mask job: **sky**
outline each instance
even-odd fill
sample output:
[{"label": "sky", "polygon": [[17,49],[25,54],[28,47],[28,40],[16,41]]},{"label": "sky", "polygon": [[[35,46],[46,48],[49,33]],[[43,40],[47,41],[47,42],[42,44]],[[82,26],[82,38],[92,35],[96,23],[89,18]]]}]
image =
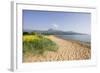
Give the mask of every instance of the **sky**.
[{"label": "sky", "polygon": [[72,31],[80,33],[84,33],[89,34],[91,33],[91,15],[90,13],[86,13],[72,12],[63,12],[49,11],[45,11],[29,10],[23,10],[23,30],[45,30],[52,29],[66,31]]}]

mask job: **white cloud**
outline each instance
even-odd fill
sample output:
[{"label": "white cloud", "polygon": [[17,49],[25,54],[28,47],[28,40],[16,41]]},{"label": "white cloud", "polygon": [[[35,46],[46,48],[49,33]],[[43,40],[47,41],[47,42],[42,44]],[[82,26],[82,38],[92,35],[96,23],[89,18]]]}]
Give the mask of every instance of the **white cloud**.
[{"label": "white cloud", "polygon": [[60,26],[56,24],[52,24],[52,25],[54,28],[58,28]]}]

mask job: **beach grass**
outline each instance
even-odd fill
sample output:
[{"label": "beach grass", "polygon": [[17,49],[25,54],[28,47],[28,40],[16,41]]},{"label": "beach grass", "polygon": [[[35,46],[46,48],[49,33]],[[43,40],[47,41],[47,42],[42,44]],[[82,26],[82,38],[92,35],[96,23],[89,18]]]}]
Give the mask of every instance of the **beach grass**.
[{"label": "beach grass", "polygon": [[30,52],[28,53],[37,54],[41,54],[41,55],[45,53],[47,51],[56,51],[58,48],[57,44],[51,40],[47,38],[42,35],[36,34],[38,35],[23,35],[23,53]]}]

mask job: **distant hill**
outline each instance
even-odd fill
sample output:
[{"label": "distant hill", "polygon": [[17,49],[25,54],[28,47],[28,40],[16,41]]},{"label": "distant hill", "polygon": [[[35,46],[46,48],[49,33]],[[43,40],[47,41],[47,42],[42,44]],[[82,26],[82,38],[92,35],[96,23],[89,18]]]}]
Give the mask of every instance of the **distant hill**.
[{"label": "distant hill", "polygon": [[74,34],[79,35],[84,35],[81,33],[79,33],[71,31],[64,31],[51,29],[47,29],[49,30],[23,30],[23,32],[28,32],[29,33],[34,32],[42,34],[55,35],[76,35]]}]

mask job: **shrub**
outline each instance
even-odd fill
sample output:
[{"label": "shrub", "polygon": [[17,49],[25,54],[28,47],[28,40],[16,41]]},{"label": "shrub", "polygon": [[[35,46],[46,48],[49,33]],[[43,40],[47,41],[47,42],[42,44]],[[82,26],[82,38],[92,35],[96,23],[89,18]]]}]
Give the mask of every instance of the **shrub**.
[{"label": "shrub", "polygon": [[28,35],[30,33],[28,32],[23,32],[23,35]]}]

